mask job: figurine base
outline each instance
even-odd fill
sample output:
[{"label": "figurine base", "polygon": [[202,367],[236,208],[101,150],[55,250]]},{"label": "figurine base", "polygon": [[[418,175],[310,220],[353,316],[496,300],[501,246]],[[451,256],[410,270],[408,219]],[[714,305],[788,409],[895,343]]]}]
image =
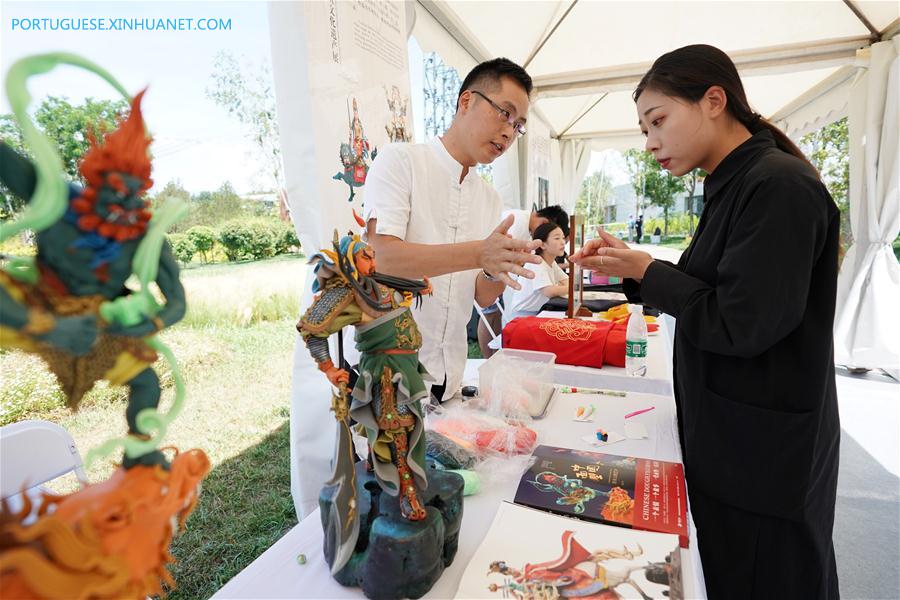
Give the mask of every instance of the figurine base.
[{"label": "figurine base", "polygon": [[[357,497],[360,518],[360,533],[353,554],[347,563],[334,577],[341,585],[360,587],[367,598],[419,598],[429,591],[455,557],[462,515],[464,481],[459,475],[428,468],[428,489],[421,492],[420,498],[427,511],[427,516],[423,521],[411,522],[400,516],[398,497],[382,492],[373,474],[366,471],[366,462],[356,463]],[[320,492],[319,505],[325,538],[324,555],[330,567],[334,560],[334,549],[328,542],[336,537],[328,533],[332,489],[327,487]]]}]

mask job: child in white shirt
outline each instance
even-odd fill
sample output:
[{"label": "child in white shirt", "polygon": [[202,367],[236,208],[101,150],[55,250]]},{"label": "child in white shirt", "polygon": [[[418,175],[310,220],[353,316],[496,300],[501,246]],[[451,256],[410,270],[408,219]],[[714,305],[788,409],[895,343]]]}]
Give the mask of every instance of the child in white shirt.
[{"label": "child in white shirt", "polygon": [[539,264],[526,263],[524,267],[536,273],[533,279],[519,278],[522,289],[515,292],[513,298],[511,318],[522,316],[536,315],[549,298],[566,296],[568,292],[568,278],[556,262],[556,258],[563,255],[565,251],[565,235],[562,229],[556,224],[551,222],[540,225],[533,231],[533,240],[541,240],[541,247],[534,251],[543,259]]}]

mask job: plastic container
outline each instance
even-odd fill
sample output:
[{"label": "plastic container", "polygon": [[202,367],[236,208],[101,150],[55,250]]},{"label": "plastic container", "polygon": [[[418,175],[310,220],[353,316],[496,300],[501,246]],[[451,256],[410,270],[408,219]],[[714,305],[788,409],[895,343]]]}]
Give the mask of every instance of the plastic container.
[{"label": "plastic container", "polygon": [[646,359],[648,334],[647,326],[643,313],[643,306],[638,304],[629,304],[630,315],[626,331],[625,366],[628,376],[645,376],[647,369]]},{"label": "plastic container", "polygon": [[553,382],[553,373],[556,357],[555,353],[503,348],[486,361],[479,369],[479,395],[485,402],[485,407],[490,414],[513,417],[524,416],[539,418],[544,416],[556,389]]},{"label": "plastic container", "polygon": [[595,285],[610,285],[623,283],[621,277],[603,275],[595,271],[591,271],[590,274],[589,283]]}]

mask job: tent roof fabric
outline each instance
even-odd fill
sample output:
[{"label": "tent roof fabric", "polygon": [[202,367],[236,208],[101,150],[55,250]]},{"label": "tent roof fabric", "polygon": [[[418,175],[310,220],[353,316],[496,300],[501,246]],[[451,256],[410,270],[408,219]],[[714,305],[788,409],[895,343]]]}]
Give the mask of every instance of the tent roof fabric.
[{"label": "tent roof fabric", "polygon": [[502,55],[526,67],[535,82],[533,111],[547,123],[554,138],[591,140],[594,149],[639,147],[643,145],[630,92],[658,55],[693,42],[711,44],[728,52],[740,70],[751,105],[760,113],[774,120],[791,135],[800,135],[845,115],[857,52],[882,37],[895,35],[900,21],[900,4],[894,1],[824,0],[785,2],[740,1],[690,2],[562,0],[558,1],[512,1],[418,0],[413,34],[424,50],[435,50],[463,76],[477,62]]}]

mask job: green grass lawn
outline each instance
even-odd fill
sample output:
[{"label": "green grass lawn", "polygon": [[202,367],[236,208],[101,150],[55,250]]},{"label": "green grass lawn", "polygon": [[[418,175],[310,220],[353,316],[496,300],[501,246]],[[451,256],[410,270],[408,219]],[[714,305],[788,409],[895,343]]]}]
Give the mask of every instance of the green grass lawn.
[{"label": "green grass lawn", "polygon": [[[168,597],[178,599],[206,599],[297,523],[290,492],[289,423],[291,374],[301,285],[305,282],[306,262],[297,258],[280,258],[252,263],[202,266],[186,270],[183,275],[189,306],[185,321],[162,333],[161,339],[172,347],[182,366],[189,391],[184,412],[170,428],[165,443],[182,449],[201,448],[209,455],[213,469],[204,482],[198,506],[187,523],[187,530],[174,543],[173,553],[177,562],[171,569],[179,587]],[[38,358],[15,351],[0,354],[0,425],[27,418],[55,421],[71,432],[83,456],[102,441],[125,433],[125,389],[98,386],[88,394],[76,414],[67,410],[54,380]],[[88,473],[92,482],[106,478],[114,467],[112,459],[94,464]],[[157,364],[164,383],[162,409],[166,409],[172,397],[170,377],[161,363]],[[66,479],[56,489],[71,490],[75,482]]]},{"label": "green grass lawn", "polygon": [[659,246],[677,249],[682,251],[686,249],[690,243],[690,238],[684,237],[686,238],[666,239],[662,240]]}]

